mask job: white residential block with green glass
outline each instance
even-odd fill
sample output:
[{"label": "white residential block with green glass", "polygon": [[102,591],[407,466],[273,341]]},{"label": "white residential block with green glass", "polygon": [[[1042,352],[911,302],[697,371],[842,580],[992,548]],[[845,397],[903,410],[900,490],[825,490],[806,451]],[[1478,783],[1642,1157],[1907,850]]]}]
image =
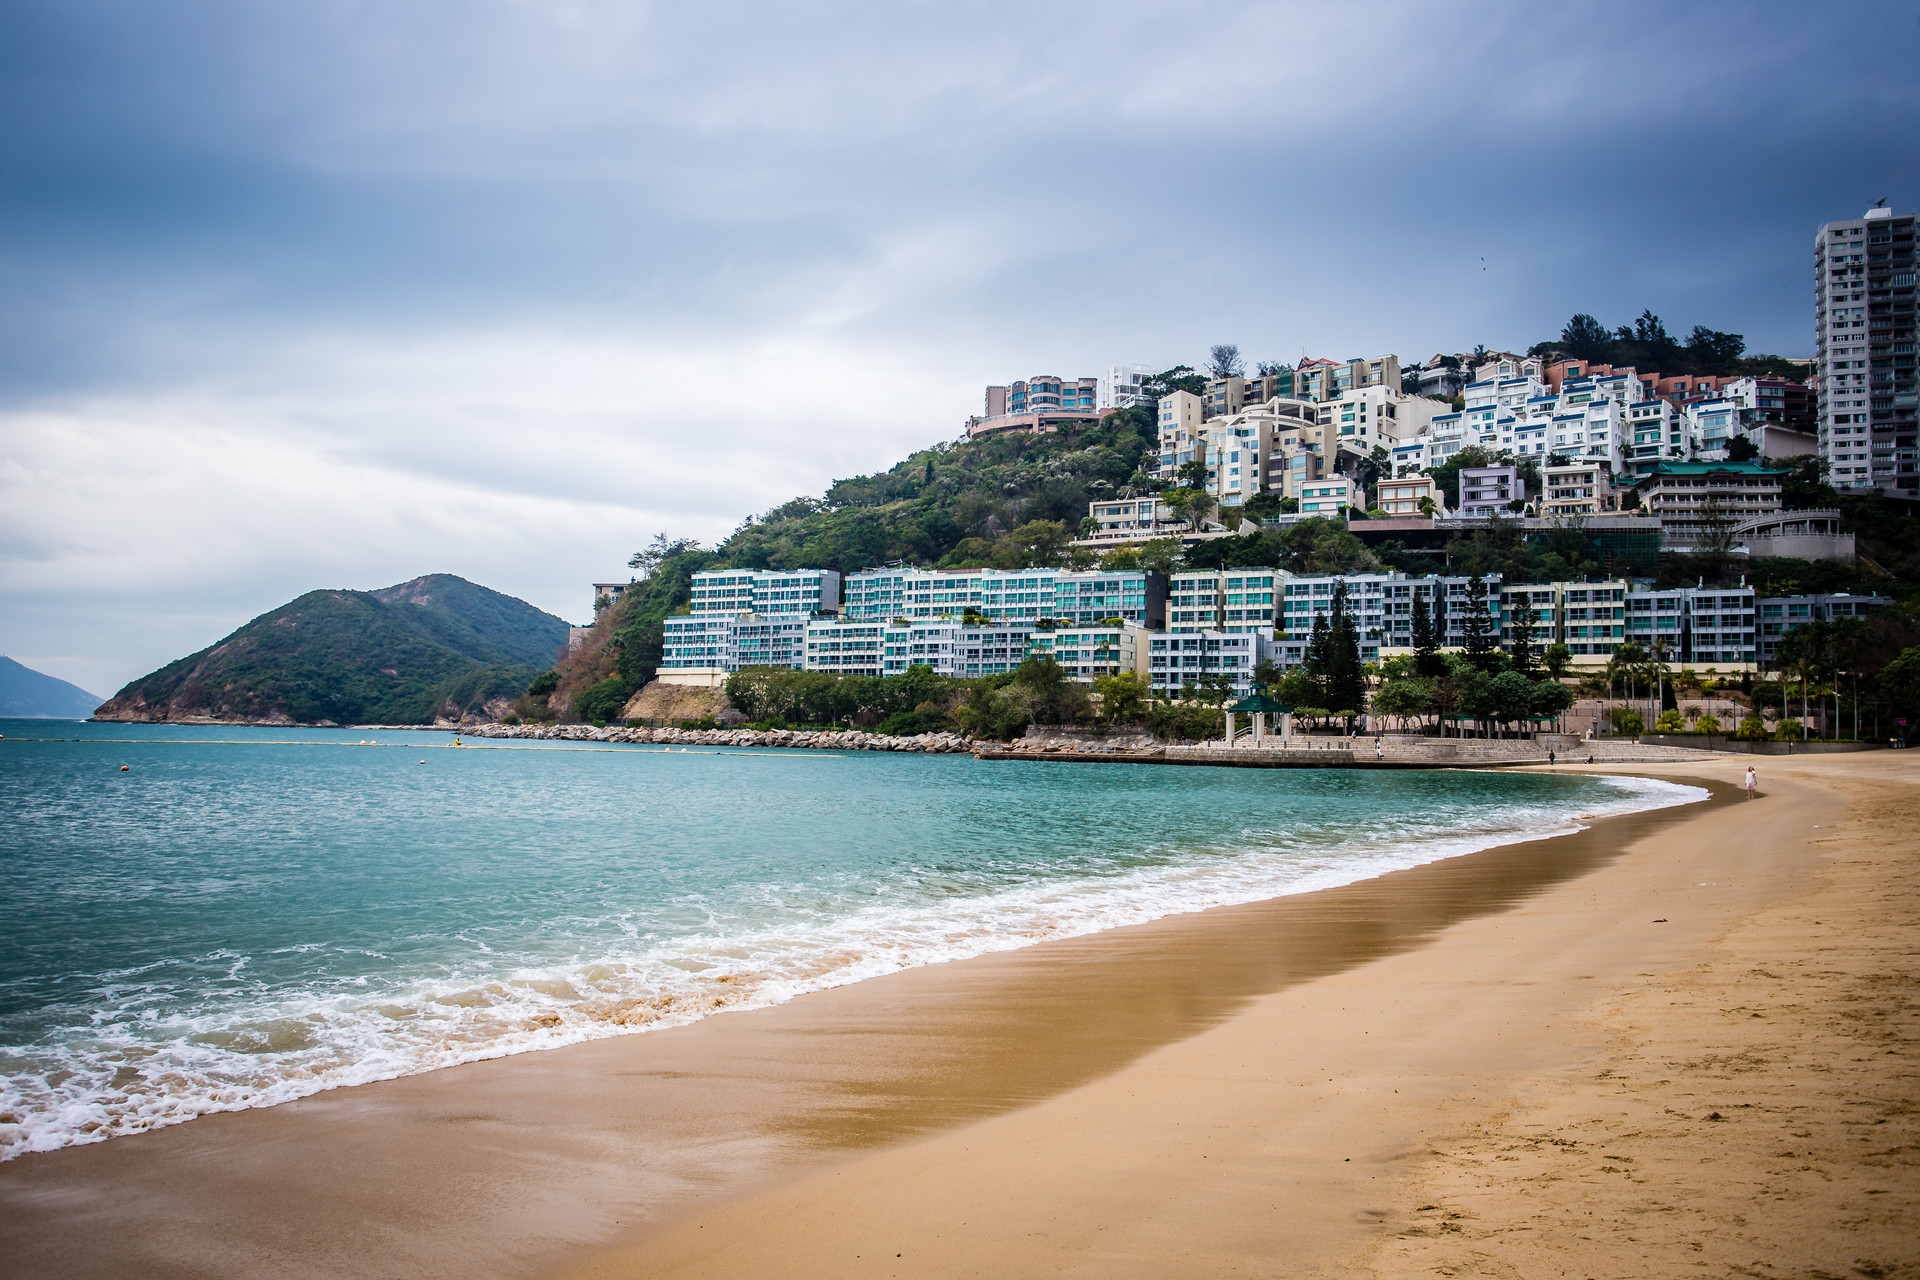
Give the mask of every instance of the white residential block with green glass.
[{"label": "white residential block with green glass", "polygon": [[1035,631],[1030,638],[1029,654],[1036,658],[1051,658],[1062,667],[1069,679],[1088,684],[1097,677],[1133,672],[1145,675],[1148,637],[1158,634],[1125,624],[1117,626],[1078,626]]},{"label": "white residential block with green glass", "polygon": [[806,625],[804,669],[845,675],[896,676],[911,666],[929,666],[941,674],[969,678],[1005,673],[1017,668],[1027,655],[1031,628],[1022,624],[970,625],[944,621],[918,622],[900,620],[820,619]]},{"label": "white residential block with green glass", "polygon": [[1147,637],[1147,673],[1155,693],[1163,697],[1176,694],[1189,684],[1199,685],[1215,679],[1223,680],[1236,697],[1252,692],[1255,664],[1272,656],[1275,642],[1260,632],[1232,635],[1214,630],[1188,633],[1162,632]]},{"label": "white residential block with green glass", "polygon": [[1184,633],[1211,629],[1237,635],[1254,632],[1270,636],[1275,631],[1277,570],[1269,568],[1187,571],[1177,574],[1170,580],[1167,615],[1168,631]]},{"label": "white residential block with green glass", "polygon": [[1151,571],[1076,571],[1051,568],[1022,570],[881,568],[852,574],[847,578],[843,616],[853,619],[964,620],[971,614],[989,622],[1030,624],[1045,618],[1077,624],[1094,623],[1113,616],[1139,626],[1158,627],[1164,623],[1166,578]]}]

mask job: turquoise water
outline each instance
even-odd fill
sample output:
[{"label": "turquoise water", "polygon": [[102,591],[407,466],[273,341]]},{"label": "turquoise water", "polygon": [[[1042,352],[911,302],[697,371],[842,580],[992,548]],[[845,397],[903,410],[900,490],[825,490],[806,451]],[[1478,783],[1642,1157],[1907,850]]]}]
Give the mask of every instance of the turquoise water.
[{"label": "turquoise water", "polygon": [[464,1061],[685,1022],[887,972],[1204,908],[1323,887],[1526,836],[1574,829],[1576,816],[1682,802],[1697,791],[1652,781],[1468,772],[1392,773],[980,762],[967,757],[794,751],[688,752],[597,744],[489,744],[452,750],[450,734],[131,726],[0,720],[0,1154],[47,1149]]}]

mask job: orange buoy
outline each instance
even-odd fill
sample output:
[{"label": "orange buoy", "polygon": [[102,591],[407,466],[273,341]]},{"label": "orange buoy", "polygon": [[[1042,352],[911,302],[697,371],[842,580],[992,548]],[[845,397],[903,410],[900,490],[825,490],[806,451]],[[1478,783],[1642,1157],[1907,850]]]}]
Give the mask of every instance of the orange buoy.
[{"label": "orange buoy", "polygon": [[130,766],[123,765],[120,767],[120,771],[125,772],[130,771]]}]

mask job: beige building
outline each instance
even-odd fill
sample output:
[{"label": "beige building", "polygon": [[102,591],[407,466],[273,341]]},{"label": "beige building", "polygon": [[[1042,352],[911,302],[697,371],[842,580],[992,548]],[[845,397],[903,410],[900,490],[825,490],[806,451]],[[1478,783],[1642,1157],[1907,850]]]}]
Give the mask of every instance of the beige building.
[{"label": "beige building", "polygon": [[1422,475],[1393,479],[1382,478],[1377,485],[1377,506],[1389,516],[1419,516],[1431,514],[1445,514],[1444,498],[1431,477]]},{"label": "beige building", "polygon": [[1135,541],[1154,536],[1176,536],[1187,528],[1186,522],[1171,515],[1162,499],[1152,495],[1133,498],[1094,501],[1089,504],[1089,514],[1099,527],[1092,537],[1093,541]]},{"label": "beige building", "polygon": [[1152,474],[1159,479],[1172,479],[1179,467],[1204,456],[1201,440],[1201,429],[1204,417],[1202,397],[1183,391],[1176,391],[1158,401],[1158,455]]},{"label": "beige building", "polygon": [[1544,492],[1540,508],[1544,517],[1584,517],[1616,512],[1619,508],[1620,492],[1614,485],[1611,473],[1605,465],[1598,461],[1546,466],[1543,470]]},{"label": "beige building", "polygon": [[1304,359],[1294,372],[1294,396],[1303,400],[1320,401],[1338,399],[1344,392],[1371,387],[1387,387],[1397,392],[1401,385],[1401,372],[1397,356],[1387,355],[1375,359],[1338,362],[1321,359]]}]

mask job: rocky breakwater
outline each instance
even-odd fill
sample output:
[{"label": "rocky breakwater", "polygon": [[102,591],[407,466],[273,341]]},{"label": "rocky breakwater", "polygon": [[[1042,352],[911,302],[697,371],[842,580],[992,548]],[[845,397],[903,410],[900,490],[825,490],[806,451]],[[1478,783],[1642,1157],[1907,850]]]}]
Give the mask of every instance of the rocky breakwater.
[{"label": "rocky breakwater", "polygon": [[938,753],[974,753],[986,745],[952,733],[931,733],[909,736],[893,736],[857,731],[756,730],[743,728],[689,729],[658,727],[600,728],[584,725],[513,725],[489,724],[465,729],[464,736],[476,738],[578,741],[737,748],[748,747]]}]

